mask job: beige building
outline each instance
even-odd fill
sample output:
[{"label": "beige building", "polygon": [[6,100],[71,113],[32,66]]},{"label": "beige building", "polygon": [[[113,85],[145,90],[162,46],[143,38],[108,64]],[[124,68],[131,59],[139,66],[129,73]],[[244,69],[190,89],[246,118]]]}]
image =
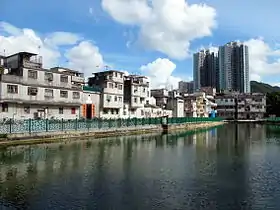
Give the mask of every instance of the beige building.
[{"label": "beige building", "polygon": [[0,79],[0,99],[1,107],[0,118],[26,119],[29,118],[50,118],[65,119],[78,118],[80,114],[81,99],[83,91],[82,86],[84,83],[84,79],[83,75],[77,71],[59,67],[48,69],[44,69],[42,66],[42,57],[32,53],[25,52],[21,52],[16,54],[5,57],[4,62],[5,70],[1,72]]},{"label": "beige building", "polygon": [[214,97],[210,95],[208,95],[204,92],[196,92],[192,94],[185,94],[184,97],[184,104],[185,112],[186,116],[193,117],[209,117],[209,114],[215,109],[216,109],[217,104],[214,101]]},{"label": "beige building", "polygon": [[95,87],[100,88],[101,92],[100,97],[100,117],[109,118],[118,118],[122,117],[122,115],[124,104],[124,94],[123,96],[124,90],[124,73],[119,71],[111,70],[107,71],[94,73],[94,77],[90,77],[88,81],[88,85],[91,87]]}]

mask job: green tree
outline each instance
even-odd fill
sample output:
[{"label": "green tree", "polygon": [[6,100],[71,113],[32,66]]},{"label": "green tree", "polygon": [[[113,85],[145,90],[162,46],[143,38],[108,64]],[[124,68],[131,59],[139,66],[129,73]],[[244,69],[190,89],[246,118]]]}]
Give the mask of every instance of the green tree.
[{"label": "green tree", "polygon": [[270,92],[272,93],[267,93],[266,98],[267,107],[266,108],[266,112],[268,116],[271,115],[276,115],[276,117],[280,117],[280,92]]}]

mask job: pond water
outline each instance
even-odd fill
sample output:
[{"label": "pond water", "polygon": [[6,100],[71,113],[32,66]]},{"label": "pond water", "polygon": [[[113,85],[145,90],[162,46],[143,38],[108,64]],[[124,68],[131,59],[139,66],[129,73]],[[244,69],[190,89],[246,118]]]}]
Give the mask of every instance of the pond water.
[{"label": "pond water", "polygon": [[110,138],[59,144],[53,144],[11,148],[0,152],[0,209],[67,209],[114,209],[118,210],[157,209],[207,209],[212,210],[219,209],[223,210],[234,209],[280,209],[280,127],[272,126],[244,124],[230,124],[195,133],[181,132],[164,135],[155,134]]}]

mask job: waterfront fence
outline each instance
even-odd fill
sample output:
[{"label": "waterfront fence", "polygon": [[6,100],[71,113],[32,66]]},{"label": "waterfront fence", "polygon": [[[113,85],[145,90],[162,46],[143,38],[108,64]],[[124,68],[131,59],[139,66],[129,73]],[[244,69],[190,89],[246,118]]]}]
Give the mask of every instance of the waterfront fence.
[{"label": "waterfront fence", "polygon": [[269,117],[271,118],[266,118],[266,121],[273,122],[280,122],[280,117]]},{"label": "waterfront fence", "polygon": [[[97,118],[90,120],[80,119],[68,120],[62,119],[60,120],[42,119],[14,120],[10,119],[0,122],[0,134],[8,134],[27,133],[50,132],[73,131],[88,131],[112,129],[124,128],[140,127],[152,125],[158,125],[162,124],[162,118],[140,118],[118,119],[103,119]],[[170,124],[195,123],[211,122],[218,121],[222,121],[222,118],[199,118],[185,117],[177,118],[168,118],[166,123]]]}]

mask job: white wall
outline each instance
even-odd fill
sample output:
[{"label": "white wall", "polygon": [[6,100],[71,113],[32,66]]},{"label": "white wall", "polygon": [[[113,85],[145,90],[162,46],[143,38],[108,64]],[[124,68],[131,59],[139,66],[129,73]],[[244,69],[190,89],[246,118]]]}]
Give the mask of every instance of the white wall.
[{"label": "white wall", "polygon": [[86,91],[84,91],[82,95],[82,104],[94,104],[95,106],[95,116],[98,117],[100,116],[100,93],[96,92]]},{"label": "white wall", "polygon": [[[29,118],[33,119],[34,117],[34,113],[39,111],[37,110],[43,110],[42,106],[34,105],[13,104],[8,104],[8,111],[3,113],[2,106],[0,108],[0,119],[6,118],[21,119],[29,119]],[[62,119],[72,119],[79,118],[80,112],[80,107],[63,107],[63,114],[59,114],[59,106],[45,106],[48,107],[46,115],[45,114],[46,118]],[[30,108],[30,112],[28,114],[26,111],[27,106],[28,107]],[[75,114],[72,114],[72,108],[75,108]]]},{"label": "white wall", "polygon": [[[28,87],[32,86],[9,83],[0,82],[0,88],[1,86],[0,94],[0,98],[3,100],[12,100],[19,101],[17,100],[28,101],[36,101],[44,103],[46,102],[51,103],[53,102],[58,103],[81,103],[82,91],[67,90],[63,89],[52,89],[53,91],[53,98],[49,97],[46,97],[45,90],[50,88],[37,87],[38,92],[36,96],[34,96],[28,95]],[[16,85],[18,88],[18,93],[8,93],[7,90],[8,85]],[[67,91],[68,93],[68,97],[66,98],[61,98],[60,95],[60,91],[62,90],[63,91]],[[73,98],[73,92],[79,92],[81,98],[77,99]]]}]

